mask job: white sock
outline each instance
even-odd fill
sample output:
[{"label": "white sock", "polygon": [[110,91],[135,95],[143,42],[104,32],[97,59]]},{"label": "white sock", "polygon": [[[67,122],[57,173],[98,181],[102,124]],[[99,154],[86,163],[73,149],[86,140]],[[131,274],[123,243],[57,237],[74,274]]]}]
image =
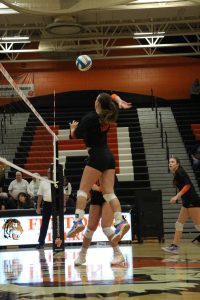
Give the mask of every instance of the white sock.
[{"label": "white sock", "polygon": [[82,255],[86,255],[87,254],[87,250],[89,249],[82,247],[80,253]]},{"label": "white sock", "polygon": [[82,219],[83,219],[85,211],[81,209],[76,209],[75,212],[75,219],[76,221]]},{"label": "white sock", "polygon": [[122,213],[120,212],[115,212],[114,214],[115,224],[119,224],[123,219],[122,217]]},{"label": "white sock", "polygon": [[114,255],[122,254],[120,248],[118,244],[117,246],[113,247]]}]

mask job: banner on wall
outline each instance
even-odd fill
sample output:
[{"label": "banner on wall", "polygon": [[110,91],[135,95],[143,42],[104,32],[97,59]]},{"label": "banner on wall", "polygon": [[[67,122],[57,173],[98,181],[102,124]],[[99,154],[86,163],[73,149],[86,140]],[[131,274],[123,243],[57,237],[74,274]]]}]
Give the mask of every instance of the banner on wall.
[{"label": "banner on wall", "polygon": [[[8,246],[31,245],[38,244],[38,239],[42,220],[41,216],[35,215],[37,216],[31,216],[9,217],[0,217],[0,246]],[[83,238],[83,232],[78,234],[75,238],[66,239],[66,235],[69,230],[73,224],[74,215],[65,215],[64,218],[65,242],[74,243],[78,243],[82,242]],[[108,241],[102,230],[99,224],[93,236],[92,242],[96,242],[103,241]],[[53,238],[52,225],[52,219],[51,219],[48,230],[45,242],[47,244],[52,243]],[[127,241],[132,241],[132,233],[130,229],[123,238],[122,240]],[[123,213],[129,224],[131,225],[131,213]],[[84,225],[87,226],[88,220],[88,214],[86,214],[83,220]]]},{"label": "banner on wall", "polygon": [[[35,96],[35,87],[33,79],[33,74],[31,73],[22,73],[24,74],[13,75],[12,73],[12,78],[13,78],[18,87],[18,88],[22,90],[26,97],[31,97]],[[9,85],[5,78],[1,78],[0,81],[0,98],[18,98],[19,96],[17,93],[10,84]]]}]

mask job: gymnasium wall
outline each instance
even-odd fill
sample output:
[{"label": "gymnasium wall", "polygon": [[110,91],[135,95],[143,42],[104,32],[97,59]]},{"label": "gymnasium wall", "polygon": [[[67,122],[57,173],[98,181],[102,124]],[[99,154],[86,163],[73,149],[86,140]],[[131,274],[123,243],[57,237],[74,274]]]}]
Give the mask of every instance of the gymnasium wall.
[{"label": "gymnasium wall", "polygon": [[[86,72],[81,72],[76,69],[75,62],[40,62],[13,64],[4,64],[4,66],[12,76],[22,72],[33,73],[33,79],[35,87],[35,96],[39,96],[52,94],[54,90],[58,93],[69,91],[84,90],[114,90],[146,95],[150,95],[152,88],[154,95],[168,100],[173,99],[185,99],[189,98],[190,88],[195,78],[200,78],[200,59],[192,57],[173,57],[157,58],[159,57],[150,58],[146,57],[141,59],[105,60],[94,60],[92,69]],[[4,103],[2,98],[0,104]]]}]

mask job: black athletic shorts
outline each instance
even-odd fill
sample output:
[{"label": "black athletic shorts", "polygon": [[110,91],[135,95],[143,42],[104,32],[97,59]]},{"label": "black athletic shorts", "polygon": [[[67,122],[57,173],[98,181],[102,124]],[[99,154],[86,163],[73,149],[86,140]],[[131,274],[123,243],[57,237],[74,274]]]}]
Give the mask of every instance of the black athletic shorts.
[{"label": "black athletic shorts", "polygon": [[104,146],[105,147],[93,148],[88,151],[89,155],[87,162],[87,165],[102,172],[106,171],[104,170],[115,169],[115,160],[113,155],[109,148]]},{"label": "black athletic shorts", "polygon": [[182,200],[182,206],[186,208],[200,207],[200,201],[198,200],[187,201],[183,199]]},{"label": "black athletic shorts", "polygon": [[91,195],[90,204],[95,205],[97,205],[102,206],[105,202],[104,198],[103,197],[102,192],[95,191],[91,191]]}]

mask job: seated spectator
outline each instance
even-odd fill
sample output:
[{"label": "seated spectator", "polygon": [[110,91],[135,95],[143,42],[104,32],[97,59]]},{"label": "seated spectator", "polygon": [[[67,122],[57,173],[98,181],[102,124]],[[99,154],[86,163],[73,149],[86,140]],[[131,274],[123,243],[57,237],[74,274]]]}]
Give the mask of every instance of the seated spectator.
[{"label": "seated spectator", "polygon": [[74,202],[72,200],[70,196],[72,193],[72,188],[71,184],[68,180],[66,176],[64,178],[64,209],[65,207],[64,212],[66,208],[66,206],[74,206]]},{"label": "seated spectator", "polygon": [[28,181],[22,178],[22,173],[20,172],[16,172],[16,179],[12,181],[11,182],[8,188],[9,196],[10,196],[10,200],[8,204],[8,208],[10,209],[14,209],[17,208],[17,202],[19,193],[24,193],[30,196],[31,196],[31,194]]},{"label": "seated spectator", "polygon": [[[40,183],[40,180],[35,178],[36,177],[33,177],[31,183],[30,181],[29,188],[31,193],[31,197],[35,204],[37,203],[38,193],[37,195]],[[40,174],[38,173],[34,173],[34,175],[36,175],[40,176]]]},{"label": "seated spectator", "polygon": [[192,161],[192,165],[194,172],[200,171],[200,141],[198,141],[194,147],[193,146],[190,152],[190,154]]},{"label": "seated spectator", "polygon": [[192,101],[200,100],[200,84],[199,79],[195,79],[195,80],[191,88],[190,95]]},{"label": "seated spectator", "polygon": [[6,165],[4,163],[0,162],[0,186],[3,187],[4,185],[5,177],[5,173]]},{"label": "seated spectator", "polygon": [[30,196],[25,193],[22,192],[18,194],[18,207],[16,208],[23,209],[29,209],[34,208],[34,202],[30,197]]},{"label": "seated spectator", "polygon": [[4,163],[0,162],[0,210],[5,210],[6,208],[7,203],[8,199],[8,195],[7,193],[3,191],[3,189],[5,182],[5,175],[6,165]]},{"label": "seated spectator", "polygon": [[0,210],[5,210],[7,205],[8,198],[8,194],[5,192],[3,192],[3,188],[1,186],[0,188]]}]

